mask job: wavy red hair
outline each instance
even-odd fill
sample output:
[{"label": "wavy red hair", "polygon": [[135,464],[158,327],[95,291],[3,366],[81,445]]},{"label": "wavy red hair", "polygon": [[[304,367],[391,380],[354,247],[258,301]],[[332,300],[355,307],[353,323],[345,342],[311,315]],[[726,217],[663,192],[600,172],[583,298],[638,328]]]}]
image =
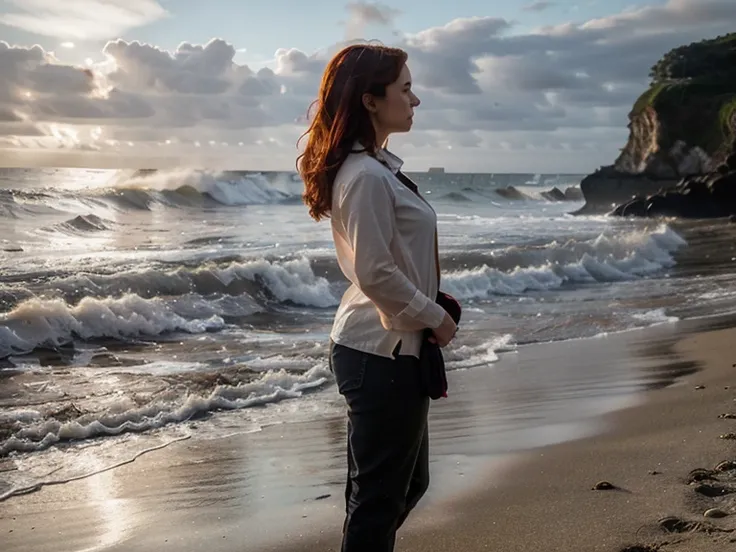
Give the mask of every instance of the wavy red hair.
[{"label": "wavy red hair", "polygon": [[369,93],[376,97],[385,97],[386,87],[397,80],[409,56],[401,49],[369,44],[359,44],[345,47],[332,58],[324,71],[317,99],[311,105],[309,111],[314,113],[310,126],[300,138],[309,137],[304,151],[297,159],[297,169],[304,183],[303,200],[308,207],[310,216],[318,221],[330,214],[334,178],[357,140],[373,156],[377,147],[375,132],[370,116],[363,103],[363,94]]}]

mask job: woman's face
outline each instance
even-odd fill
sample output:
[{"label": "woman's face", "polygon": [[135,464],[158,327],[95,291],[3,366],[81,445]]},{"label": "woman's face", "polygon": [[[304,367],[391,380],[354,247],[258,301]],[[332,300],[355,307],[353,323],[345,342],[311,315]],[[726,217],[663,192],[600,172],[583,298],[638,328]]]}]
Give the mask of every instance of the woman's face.
[{"label": "woman's face", "polygon": [[411,128],[413,120],[414,108],[420,104],[420,99],[411,91],[411,73],[405,64],[397,80],[386,87],[385,98],[372,97],[372,104],[370,100],[366,105],[370,112],[377,132],[386,135],[396,132],[408,132]]}]

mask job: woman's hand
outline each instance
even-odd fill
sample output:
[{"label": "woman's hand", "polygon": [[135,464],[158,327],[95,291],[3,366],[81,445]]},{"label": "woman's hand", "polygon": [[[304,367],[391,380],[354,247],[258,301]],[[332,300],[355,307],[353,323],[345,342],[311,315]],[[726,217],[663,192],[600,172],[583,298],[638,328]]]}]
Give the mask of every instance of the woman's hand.
[{"label": "woman's hand", "polygon": [[445,347],[454,337],[457,331],[457,327],[451,316],[447,313],[446,313],[439,327],[433,330],[434,336],[430,341],[436,343],[441,347]]}]

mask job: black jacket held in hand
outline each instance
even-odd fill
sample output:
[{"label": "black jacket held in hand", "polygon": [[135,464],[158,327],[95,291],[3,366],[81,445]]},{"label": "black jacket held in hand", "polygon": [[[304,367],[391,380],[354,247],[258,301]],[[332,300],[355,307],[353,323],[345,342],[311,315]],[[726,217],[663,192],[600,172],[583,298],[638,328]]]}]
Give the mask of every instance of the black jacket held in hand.
[{"label": "black jacket held in hand", "polygon": [[[444,359],[441,349],[437,343],[433,343],[428,339],[434,336],[432,329],[425,329],[420,354],[422,385],[426,394],[434,400],[447,396],[448,387]],[[455,322],[459,324],[462,312],[462,308],[456,299],[450,295],[440,291],[435,301],[446,310]]]}]

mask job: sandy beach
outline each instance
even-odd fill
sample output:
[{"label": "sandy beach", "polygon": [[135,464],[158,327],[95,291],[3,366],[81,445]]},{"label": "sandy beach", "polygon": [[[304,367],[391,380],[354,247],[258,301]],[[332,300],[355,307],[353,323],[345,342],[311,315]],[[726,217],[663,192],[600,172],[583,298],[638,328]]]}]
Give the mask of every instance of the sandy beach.
[{"label": "sandy beach", "polygon": [[[701,474],[703,481],[688,484],[689,471],[736,460],[736,441],[725,438],[736,431],[736,420],[719,416],[736,413],[734,337],[733,321],[700,319],[593,339],[526,346],[489,369],[452,372],[450,398],[432,405],[432,488],[399,536],[397,550],[604,551],[722,551],[736,548],[736,516],[708,519],[702,514],[713,507],[736,515],[736,470]],[[207,440],[191,438],[140,456],[134,461],[78,481],[49,487],[0,502],[0,532],[5,552],[197,550],[220,551],[326,551],[339,549],[344,471],[344,419],[267,427],[259,433]],[[625,386],[599,410],[618,410],[600,417],[592,406],[603,400],[590,396],[591,418],[580,420],[580,414],[553,424],[538,423],[536,432],[488,434],[484,428],[499,410],[500,397],[512,398],[524,389],[495,389],[494,370],[517,370],[535,376],[534,369],[563,363],[578,374],[587,367],[627,366],[638,372],[647,389],[634,394]],[[668,515],[695,524],[686,527],[672,519],[668,531],[657,522]],[[592,490],[601,481],[611,482],[613,490]],[[565,397],[557,390],[563,408]]]},{"label": "sandy beach", "polygon": [[[528,454],[504,481],[489,480],[469,499],[454,506],[452,519],[446,524],[427,523],[403,539],[404,550],[486,550],[523,551],[539,550],[622,551],[722,551],[736,548],[736,517],[707,518],[702,514],[713,508],[736,515],[736,491],[736,471],[704,475],[705,481],[688,484],[691,470],[710,469],[727,460],[736,469],[736,442],[721,436],[734,438],[735,420],[720,416],[736,412],[734,387],[736,366],[732,345],[736,330],[724,329],[691,335],[675,345],[676,352],[702,366],[702,370],[685,377],[668,388],[649,392],[645,404],[610,415],[607,419],[608,430],[598,436]],[[603,480],[615,485],[615,489],[598,491],[591,488]],[[677,523],[677,519],[689,523],[689,527]]]}]

